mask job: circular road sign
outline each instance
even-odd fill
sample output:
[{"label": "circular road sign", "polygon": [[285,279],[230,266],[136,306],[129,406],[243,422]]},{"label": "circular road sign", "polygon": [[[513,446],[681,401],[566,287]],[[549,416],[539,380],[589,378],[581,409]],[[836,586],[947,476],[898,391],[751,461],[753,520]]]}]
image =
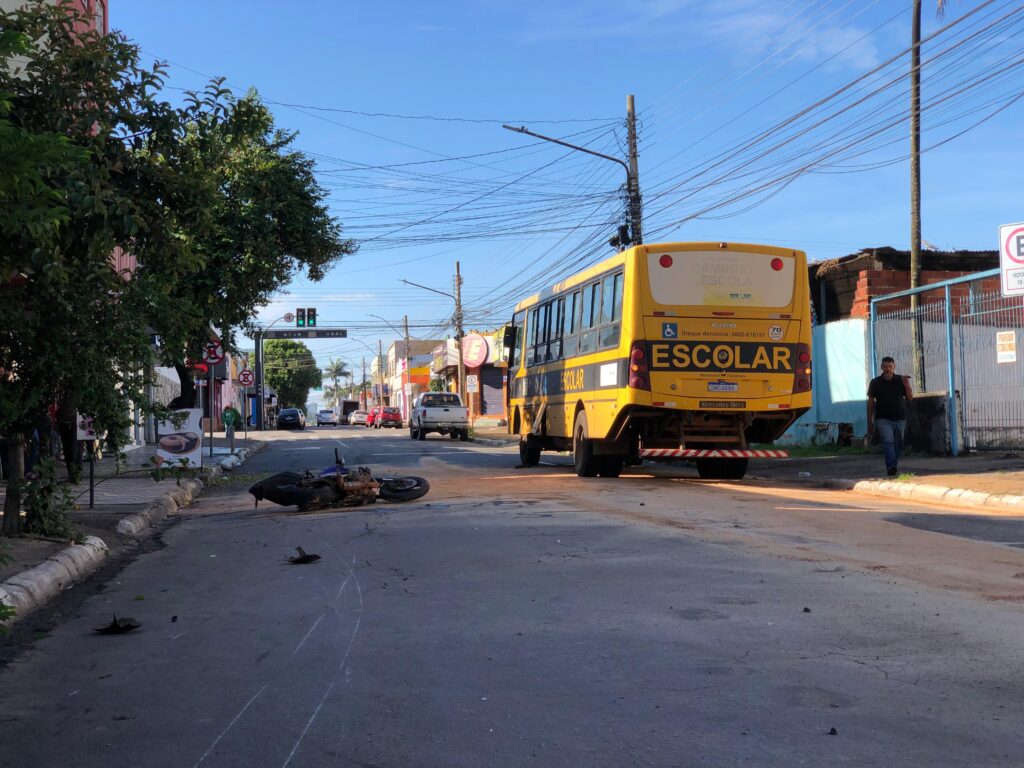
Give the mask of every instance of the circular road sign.
[{"label": "circular road sign", "polygon": [[247,387],[252,385],[254,382],[254,373],[250,370],[244,370],[239,373],[238,379],[240,384]]},{"label": "circular road sign", "polygon": [[289,312],[284,315],[283,318],[285,322],[289,323],[293,322],[295,318],[294,314]]},{"label": "circular road sign", "polygon": [[204,360],[210,364],[217,364],[223,361],[225,356],[223,348],[220,342],[211,342],[206,345],[204,353]]},{"label": "circular road sign", "polygon": [[1024,234],[1024,227],[1020,226],[1010,229],[1009,233],[1005,238],[1003,244],[1003,252],[1006,258],[1015,263],[1020,264],[1024,264],[1024,256],[1020,252],[1018,241]]}]

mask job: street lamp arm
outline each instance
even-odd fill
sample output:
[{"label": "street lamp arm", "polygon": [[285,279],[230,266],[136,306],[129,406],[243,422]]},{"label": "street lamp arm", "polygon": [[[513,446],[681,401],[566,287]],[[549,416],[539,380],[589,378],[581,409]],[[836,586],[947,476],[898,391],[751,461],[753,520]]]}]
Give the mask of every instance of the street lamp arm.
[{"label": "street lamp arm", "polygon": [[367,313],[367,316],[375,318],[380,320],[386,324],[393,331],[401,336],[403,333],[394,327],[389,321],[382,317],[378,315],[370,313]]},{"label": "street lamp arm", "polygon": [[399,281],[404,283],[436,293],[453,299],[457,298],[453,294],[446,292],[410,281],[403,279],[399,279]]},{"label": "street lamp arm", "polygon": [[588,149],[580,146],[568,143],[558,139],[533,132],[521,126],[516,127],[504,124],[501,126],[505,129],[521,133],[545,140],[572,149],[593,155],[620,164],[626,171],[627,175],[630,175],[630,167],[624,160]]}]

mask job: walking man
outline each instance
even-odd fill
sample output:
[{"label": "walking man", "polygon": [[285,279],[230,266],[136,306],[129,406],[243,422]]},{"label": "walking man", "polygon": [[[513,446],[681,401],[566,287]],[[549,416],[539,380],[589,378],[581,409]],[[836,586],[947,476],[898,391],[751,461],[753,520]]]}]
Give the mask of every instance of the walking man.
[{"label": "walking man", "polygon": [[898,461],[903,445],[903,437],[906,421],[906,407],[905,402],[913,399],[912,388],[908,376],[895,374],[895,361],[891,356],[882,357],[881,375],[871,380],[867,392],[867,425],[869,434],[876,430],[882,446],[888,476],[893,477],[898,475]]}]

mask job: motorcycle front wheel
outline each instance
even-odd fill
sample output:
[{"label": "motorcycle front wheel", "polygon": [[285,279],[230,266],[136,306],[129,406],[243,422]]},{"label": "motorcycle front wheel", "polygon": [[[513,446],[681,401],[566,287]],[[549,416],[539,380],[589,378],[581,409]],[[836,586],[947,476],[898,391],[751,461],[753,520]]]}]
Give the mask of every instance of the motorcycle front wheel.
[{"label": "motorcycle front wheel", "polygon": [[391,501],[408,501],[423,497],[429,490],[429,483],[423,478],[410,476],[390,478],[380,480],[380,498]]}]

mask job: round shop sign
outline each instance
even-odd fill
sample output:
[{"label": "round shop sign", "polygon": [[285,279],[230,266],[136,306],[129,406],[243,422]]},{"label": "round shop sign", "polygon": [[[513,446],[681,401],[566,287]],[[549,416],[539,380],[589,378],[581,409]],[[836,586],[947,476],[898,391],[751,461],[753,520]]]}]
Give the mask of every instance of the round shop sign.
[{"label": "round shop sign", "polygon": [[771,340],[778,341],[782,339],[784,334],[784,329],[779,325],[771,325],[768,330],[768,334]]},{"label": "round shop sign", "polygon": [[475,368],[482,366],[486,362],[489,351],[487,341],[484,337],[478,334],[467,334],[462,341],[463,362],[466,367]]}]

